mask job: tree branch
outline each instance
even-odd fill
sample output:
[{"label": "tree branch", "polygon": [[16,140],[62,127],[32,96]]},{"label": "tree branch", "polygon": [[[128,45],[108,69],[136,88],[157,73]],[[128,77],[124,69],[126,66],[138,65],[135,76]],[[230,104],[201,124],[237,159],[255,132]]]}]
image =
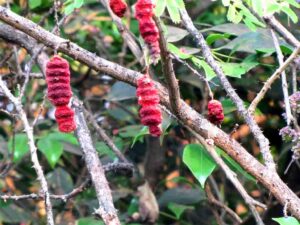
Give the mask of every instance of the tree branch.
[{"label": "tree branch", "polygon": [[84,155],[85,162],[95,189],[97,197],[99,203],[99,207],[95,213],[99,215],[103,220],[106,225],[120,225],[120,223],[116,210],[114,206],[112,197],[111,192],[100,161],[97,153],[95,148],[94,148],[89,129],[88,128],[85,119],[82,105],[77,101],[73,100],[73,104],[72,104],[75,109],[75,118],[77,126],[76,132],[75,132],[79,142]]},{"label": "tree branch", "polygon": [[293,53],[289,56],[287,60],[280,65],[280,66],[268,79],[260,91],[256,96],[249,106],[248,110],[251,114],[254,113],[255,110],[258,104],[264,97],[266,93],[271,87],[271,86],[274,82],[280,75],[288,66],[290,64],[291,64],[298,55],[300,52],[300,46],[295,49],[294,49]]},{"label": "tree branch", "polygon": [[221,68],[214,59],[209,47],[208,47],[204,38],[201,33],[197,30],[185,9],[180,9],[182,21],[184,25],[188,31],[195,39],[198,45],[201,49],[204,57],[206,61],[212,68],[218,77],[225,90],[237,107],[238,111],[243,117],[246,122],[249,126],[255,138],[259,144],[261,153],[268,168],[276,172],[276,167],[271,154],[269,147],[269,141],[263,134],[261,130],[255,121],[253,117],[246,109],[242,100],[237,94],[226,77],[224,73]]},{"label": "tree branch", "polygon": [[[181,106],[180,110],[181,118],[179,118],[181,122],[192,129],[205,138],[213,139],[215,144],[221,148],[244,168],[248,172],[254,176],[260,182],[275,196],[282,205],[285,205],[289,201],[288,210],[300,220],[300,200],[288,187],[280,178],[277,173],[270,170],[264,166],[250,154],[236,141],[232,139],[224,132],[210,123],[183,101],[181,99]],[[130,84],[136,86],[136,80],[142,76],[142,74],[115,64],[97,56],[96,55],[81,48],[77,45],[71,42],[60,45],[58,50],[70,56],[87,65],[94,70],[103,72],[119,80]],[[30,36],[42,42],[48,46],[52,47],[65,40],[46,31],[32,22],[9,11],[0,6],[0,20],[4,21],[9,24],[26,33]],[[167,90],[161,85],[155,81],[156,86],[159,91],[160,98],[163,105],[170,109],[170,104]]]},{"label": "tree branch", "polygon": [[3,92],[14,105],[17,111],[19,116],[23,123],[25,132],[26,132],[28,139],[28,143],[30,151],[32,163],[37,175],[37,179],[39,180],[44,197],[45,201],[45,206],[47,214],[47,224],[50,225],[54,225],[52,206],[49,195],[48,185],[42,168],[39,162],[37,154],[37,149],[34,140],[33,129],[30,125],[28,121],[27,117],[23,109],[20,99],[13,96],[9,89],[7,87],[4,82],[0,75],[0,88]]},{"label": "tree branch", "polygon": [[163,73],[168,87],[169,96],[172,109],[176,116],[179,116],[180,110],[180,91],[174,70],[173,65],[171,54],[169,52],[167,48],[167,44],[162,27],[158,18],[154,16],[154,19],[159,31],[159,37],[160,35],[159,42],[161,53],[161,60]]}]

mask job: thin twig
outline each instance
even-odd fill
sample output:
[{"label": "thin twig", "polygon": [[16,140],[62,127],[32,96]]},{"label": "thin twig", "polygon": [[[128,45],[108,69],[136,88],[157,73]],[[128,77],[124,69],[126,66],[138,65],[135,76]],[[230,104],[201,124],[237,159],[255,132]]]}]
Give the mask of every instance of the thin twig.
[{"label": "thin twig", "polygon": [[271,16],[264,16],[263,18],[266,23],[273,29],[281,35],[288,43],[297,48],[299,48],[300,47],[300,43],[295,37],[295,36],[286,29],[273,15],[269,15]]},{"label": "thin twig", "polygon": [[[59,195],[55,195],[51,194],[49,195],[51,199],[60,200],[61,200],[65,202],[81,193],[85,190],[90,186],[91,180],[92,179],[88,178],[85,181],[76,188],[75,188],[70,192],[66,194]],[[3,201],[9,200],[20,201],[18,200],[35,199],[42,200],[46,197],[41,194],[37,194],[31,193],[32,194],[20,195],[11,195],[7,194],[3,195],[0,195],[0,199],[5,200]],[[129,163],[111,163],[104,165],[103,168],[105,172],[113,172],[121,170],[122,171],[133,171],[133,165]]]},{"label": "thin twig", "polygon": [[50,200],[48,186],[43,170],[39,162],[37,154],[37,149],[35,145],[33,132],[33,128],[30,125],[21,103],[19,99],[13,96],[3,81],[1,77],[0,78],[0,88],[15,106],[20,118],[22,121],[24,125],[24,129],[27,135],[29,141],[28,142],[30,150],[31,156],[31,160],[33,164],[33,166],[37,174],[37,178],[40,182],[42,191],[43,191],[43,195],[45,196],[45,204],[47,215],[47,224],[50,225],[54,225],[53,215],[51,202]]},{"label": "thin twig", "polygon": [[84,113],[88,121],[90,121],[93,126],[95,129],[97,133],[106,145],[124,162],[127,162],[128,164],[128,161],[121,151],[118,148],[111,139],[106,133],[104,129],[99,125],[98,124],[96,120],[95,120],[93,116],[88,110],[84,108]]},{"label": "thin twig", "polygon": [[[281,76],[282,83],[282,87],[284,99],[285,106],[286,116],[287,125],[291,125],[290,124],[293,119],[289,98],[288,90],[288,86],[287,82],[286,75],[285,71],[282,71]],[[276,50],[277,56],[278,61],[280,66],[282,66],[284,62],[283,60],[283,56],[282,51],[281,51],[279,42],[274,31],[271,28],[271,32],[273,40],[274,45]]]},{"label": "thin twig", "polygon": [[178,61],[179,62],[186,66],[190,71],[198,77],[201,81],[205,82],[207,88],[209,93],[210,98],[213,99],[213,93],[210,87],[209,83],[213,84],[214,86],[218,86],[217,84],[212,81],[208,81],[205,76],[201,74],[195,69],[185,61],[180,59],[177,55],[173,54],[172,53],[172,57]]},{"label": "thin twig", "polygon": [[242,100],[238,95],[229,82],[221,68],[218,64],[214,59],[210,49],[205,40],[202,34],[197,30],[187,12],[185,9],[181,9],[180,11],[182,19],[184,25],[188,31],[196,40],[198,45],[201,49],[204,57],[206,61],[212,68],[218,77],[222,85],[229,96],[234,103],[237,107],[238,111],[243,117],[246,122],[250,128],[255,138],[259,144],[262,155],[264,160],[267,167],[273,171],[276,171],[276,167],[273,158],[271,154],[269,145],[269,141],[264,135],[252,116],[247,110]]},{"label": "thin twig", "polygon": [[170,101],[172,109],[175,114],[175,115],[179,116],[180,110],[180,91],[177,78],[176,77],[173,66],[172,59],[170,52],[168,51],[167,44],[161,24],[158,17],[153,16],[154,19],[158,28],[160,37],[159,39],[160,51],[162,66],[163,73],[167,84],[169,93]]},{"label": "thin twig", "polygon": [[140,46],[135,38],[135,37],[125,25],[123,25],[122,20],[117,16],[113,13],[109,6],[108,1],[109,0],[99,0],[99,1],[108,11],[113,21],[116,25],[118,30],[122,37],[124,41],[127,45],[133,54],[142,66],[145,66],[145,61],[143,55],[143,53]]},{"label": "thin twig", "polygon": [[[25,67],[25,79],[23,84],[21,88],[19,97],[21,100],[24,95],[27,85],[29,81],[31,71],[34,64],[34,63],[39,55],[44,49],[46,46],[42,44],[41,44],[39,48],[32,56],[28,63]],[[63,16],[63,17],[55,26],[52,30],[51,33],[56,33],[59,29],[60,25],[64,23],[65,19],[67,18],[67,16]]]},{"label": "thin twig", "polygon": [[274,82],[287,67],[290,63],[292,63],[295,58],[297,57],[300,52],[300,46],[298,47],[297,47],[284,63],[269,77],[260,91],[256,96],[249,106],[248,111],[252,114],[255,110],[258,104],[264,97],[266,93],[271,86]]},{"label": "thin twig", "polygon": [[207,184],[205,188],[205,191],[207,195],[208,199],[209,202],[214,205],[224,210],[231,216],[231,218],[239,224],[243,223],[242,222],[241,218],[231,209],[223,203],[215,198],[213,194],[209,185]]}]

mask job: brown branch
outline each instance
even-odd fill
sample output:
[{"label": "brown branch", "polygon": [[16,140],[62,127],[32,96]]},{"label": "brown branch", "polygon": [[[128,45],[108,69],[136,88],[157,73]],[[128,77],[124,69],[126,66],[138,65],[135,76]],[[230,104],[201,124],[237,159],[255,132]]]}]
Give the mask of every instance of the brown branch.
[{"label": "brown branch", "polygon": [[101,217],[106,225],[120,225],[120,223],[116,210],[114,206],[110,188],[106,179],[103,168],[96,150],[93,145],[89,129],[88,128],[85,119],[82,106],[79,102],[74,100],[72,105],[75,109],[75,118],[77,126],[76,133],[77,138],[83,152],[84,157],[86,164],[88,170],[93,184],[95,189],[97,198],[99,203],[99,207],[95,213]]},{"label": "brown branch", "polygon": [[159,31],[159,36],[160,36],[159,40],[161,60],[163,73],[168,87],[169,96],[172,109],[176,116],[179,116],[180,110],[180,91],[177,78],[176,77],[173,66],[172,58],[170,52],[168,51],[167,44],[161,24],[158,17],[153,16],[154,19]]},{"label": "brown branch", "polygon": [[239,181],[237,178],[236,174],[232,171],[231,170],[217,153],[213,144],[211,145],[207,143],[209,139],[206,140],[202,137],[190,129],[189,130],[205,148],[216,163],[222,169],[226,176],[228,180],[232,181],[231,182],[238,191],[243,198],[253,214],[257,224],[260,225],[264,225],[264,224],[258,212],[255,207],[257,205],[265,209],[267,209],[265,205],[253,199],[247,192],[243,186]]},{"label": "brown branch", "polygon": [[[280,178],[277,173],[270,170],[264,166],[236,141],[232,139],[224,132],[210,123],[198,113],[189,106],[183,101],[181,101],[180,115],[181,115],[180,121],[191,128],[205,138],[213,139],[215,144],[221,148],[244,168],[248,172],[252,175],[268,189],[277,199],[284,206],[286,202],[290,202],[287,209],[300,220],[300,200],[293,192]],[[103,72],[119,80],[130,84],[136,86],[136,80],[142,76],[142,74],[123,67],[99,57],[71,42],[60,45],[58,50],[70,56],[87,65],[94,70]],[[42,42],[48,46],[53,47],[65,40],[52,34],[28,20],[0,7],[0,20],[5,21],[5,22],[26,33],[30,36]],[[170,109],[170,104],[167,90],[161,85],[159,83],[155,82],[157,88],[163,105]]]},{"label": "brown branch", "polygon": [[182,20],[184,25],[188,31],[195,39],[198,45],[201,49],[204,57],[206,61],[211,67],[214,71],[218,77],[225,90],[231,99],[237,107],[238,111],[243,117],[246,122],[250,128],[255,138],[259,144],[262,155],[266,165],[270,170],[276,171],[276,167],[272,156],[270,151],[269,144],[269,140],[265,137],[263,133],[255,121],[253,117],[247,110],[242,100],[235,91],[226,77],[220,66],[218,64],[214,59],[210,49],[205,40],[202,34],[197,30],[185,9],[180,9]]}]

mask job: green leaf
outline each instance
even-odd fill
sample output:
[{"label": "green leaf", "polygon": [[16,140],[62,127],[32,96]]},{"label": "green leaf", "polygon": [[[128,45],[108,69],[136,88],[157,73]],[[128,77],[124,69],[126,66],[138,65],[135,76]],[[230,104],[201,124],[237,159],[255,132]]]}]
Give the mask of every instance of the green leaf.
[{"label": "green leaf", "polygon": [[[115,158],[115,155],[111,149],[103,142],[96,142],[95,146],[97,151],[98,151],[101,156],[103,155],[107,155],[112,158]],[[117,137],[113,137],[113,139],[112,139],[114,144],[118,147],[118,149],[122,150],[123,148],[123,140],[121,138]]]},{"label": "green leaf", "polygon": [[171,19],[174,23],[179,23],[181,21],[181,17],[179,11],[179,7],[176,1],[172,0],[166,0],[168,12],[169,12]]},{"label": "green leaf", "polygon": [[75,8],[79,8],[84,4],[84,0],[75,0],[74,2],[74,6]]},{"label": "green leaf", "polygon": [[56,164],[60,158],[63,153],[63,147],[62,143],[58,140],[53,138],[50,137],[52,136],[45,136],[39,140],[37,144],[38,148],[45,156],[51,167],[54,168]]},{"label": "green leaf", "polygon": [[184,148],[183,157],[183,161],[193,174],[195,177],[200,183],[202,187],[203,188],[204,188],[206,179],[209,177],[214,170],[216,166],[216,164],[203,147],[203,146],[196,144],[189,144]]},{"label": "green leaf", "polygon": [[73,4],[69,4],[71,5],[67,5],[64,9],[64,13],[67,15],[70,15],[75,9],[74,5]]},{"label": "green leaf", "polygon": [[166,6],[166,0],[156,0],[155,5],[156,5],[154,11],[156,16],[159,17],[162,15],[165,10]]},{"label": "green leaf", "polygon": [[134,137],[133,141],[131,145],[131,149],[138,141],[143,142],[143,139],[145,135],[149,134],[149,130],[147,126],[144,126]]},{"label": "green leaf", "polygon": [[250,30],[255,31],[256,31],[256,27],[257,28],[255,24],[248,18],[247,17],[243,19],[243,20],[245,24]]},{"label": "green leaf", "polygon": [[176,42],[181,40],[189,34],[188,31],[185,30],[177,27],[171,26],[166,26],[167,30],[167,36],[166,34],[167,38],[166,36],[168,42]]},{"label": "green leaf", "polygon": [[171,202],[171,203],[168,204],[168,208],[175,216],[178,220],[179,220],[182,214],[183,214],[185,210],[190,209],[194,209],[194,207],[190,206],[183,205]]},{"label": "green leaf", "polygon": [[263,4],[262,0],[252,0],[252,6],[254,10],[259,16],[263,16],[263,6],[262,2]]},{"label": "green leaf", "polygon": [[280,9],[289,16],[295,24],[298,22],[298,17],[296,13],[291,9],[288,7],[284,6]]},{"label": "green leaf", "polygon": [[230,5],[230,0],[222,0],[222,4],[226,7]]},{"label": "green leaf", "polygon": [[222,39],[226,39],[230,37],[230,34],[210,34],[206,39],[207,44],[210,45],[216,41]]},{"label": "green leaf", "polygon": [[268,5],[266,12],[269,14],[273,14],[280,11],[281,7],[281,5],[276,2],[273,3]]},{"label": "green leaf", "polygon": [[237,109],[235,105],[231,99],[225,99],[221,101],[223,108],[224,113],[225,115],[230,113],[236,111]]},{"label": "green leaf", "polygon": [[104,225],[104,223],[103,222],[99,220],[95,220],[94,218],[90,217],[85,217],[87,218],[82,218],[76,221],[76,225]]},{"label": "green leaf", "polygon": [[203,60],[199,59],[195,57],[192,57],[191,59],[194,64],[195,65],[199,68],[203,68],[205,72],[205,74],[207,79],[210,80],[216,76],[216,75],[212,68]]},{"label": "green leaf", "polygon": [[76,8],[79,8],[84,4],[84,0],[68,0],[68,1],[64,3],[65,8],[64,9],[64,13],[67,15],[71,14]]},{"label": "green leaf", "polygon": [[226,75],[232,77],[241,78],[241,75],[243,75],[253,68],[259,64],[257,62],[239,63],[229,63],[219,62],[219,63],[223,70],[225,74]]},{"label": "green leaf", "polygon": [[167,46],[169,51],[175,55],[182,59],[187,59],[192,57],[192,55],[188,54],[185,53],[174,45],[170,43],[169,42]]},{"label": "green leaf", "polygon": [[293,6],[297,8],[300,8],[300,4],[295,0],[285,0],[286,2]]},{"label": "green leaf", "polygon": [[[28,152],[29,152],[28,138],[26,134],[16,134],[15,137],[15,144],[14,155],[13,162],[17,162],[18,161]],[[13,140],[14,139],[10,138],[8,144],[8,149],[11,153],[13,150]]]},{"label": "green leaf", "polygon": [[277,222],[281,225],[300,225],[300,224],[296,218],[292,217],[282,217],[280,218],[272,218],[273,220]]},{"label": "green leaf", "polygon": [[39,7],[42,3],[42,0],[29,0],[28,4],[29,2],[29,8],[32,9]]}]

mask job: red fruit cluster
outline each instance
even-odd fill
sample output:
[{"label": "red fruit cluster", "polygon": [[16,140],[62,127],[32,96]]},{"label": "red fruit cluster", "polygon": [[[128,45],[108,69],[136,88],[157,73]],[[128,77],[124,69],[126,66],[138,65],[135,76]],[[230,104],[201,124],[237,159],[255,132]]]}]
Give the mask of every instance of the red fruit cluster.
[{"label": "red fruit cluster", "polygon": [[162,119],[161,111],[158,105],[160,100],[157,89],[155,88],[154,83],[150,78],[148,74],[145,74],[144,76],[137,80],[137,92],[136,92],[138,99],[138,103],[141,107],[140,111],[139,112],[142,124],[149,127],[149,131],[151,135],[155,137],[159,137],[160,136],[162,132],[160,126]]},{"label": "red fruit cluster", "polygon": [[154,7],[154,5],[151,0],[138,0],[135,6],[135,16],[136,18],[139,22],[139,30],[146,44],[148,45],[153,62],[155,62],[156,63],[158,59],[160,54],[159,42],[159,32],[157,27],[152,17],[153,17],[154,13],[153,11]]},{"label": "red fruit cluster", "polygon": [[46,80],[48,88],[48,98],[53,105],[56,106],[55,117],[61,132],[71,132],[76,129],[76,125],[74,119],[74,113],[72,109],[68,106],[72,93],[70,83],[70,74],[69,65],[67,61],[59,56],[55,54],[46,65]]},{"label": "red fruit cluster", "polygon": [[223,122],[224,118],[223,108],[221,103],[219,101],[215,100],[210,100],[208,103],[208,120],[212,123],[216,125],[219,125]]},{"label": "red fruit cluster", "polygon": [[124,15],[127,9],[127,5],[125,1],[121,0],[110,0],[109,3],[111,9],[114,13],[115,14],[119,17],[122,18]]}]

